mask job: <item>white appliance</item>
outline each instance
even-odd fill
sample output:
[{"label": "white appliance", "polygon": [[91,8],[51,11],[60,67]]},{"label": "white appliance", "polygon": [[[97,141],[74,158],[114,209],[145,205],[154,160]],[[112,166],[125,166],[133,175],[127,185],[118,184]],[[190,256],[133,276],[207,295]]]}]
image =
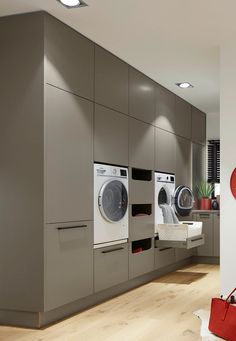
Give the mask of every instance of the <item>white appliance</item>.
[{"label": "white appliance", "polygon": [[158,224],[164,224],[162,210],[160,205],[167,204],[172,206],[177,215],[182,216],[188,216],[193,208],[194,203],[194,199],[193,194],[190,188],[186,186],[181,185],[175,188],[175,175],[173,174],[159,172],[155,172],[155,233],[158,233],[157,228]]},{"label": "white appliance", "polygon": [[167,204],[172,205],[174,192],[175,190],[175,175],[173,174],[163,173],[159,172],[155,172],[155,233],[157,233],[157,225],[160,224],[164,224],[162,210],[160,206],[160,205],[165,204]]},{"label": "white appliance", "polygon": [[94,164],[94,247],[101,247],[107,245],[111,245],[126,242],[128,237],[128,169],[124,167],[120,167],[102,164]]}]

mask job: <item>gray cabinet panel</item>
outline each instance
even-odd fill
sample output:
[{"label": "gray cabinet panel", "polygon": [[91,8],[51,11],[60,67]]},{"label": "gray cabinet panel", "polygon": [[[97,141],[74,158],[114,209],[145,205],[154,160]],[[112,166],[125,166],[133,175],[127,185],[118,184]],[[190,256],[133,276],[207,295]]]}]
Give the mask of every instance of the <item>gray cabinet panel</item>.
[{"label": "gray cabinet panel", "polygon": [[213,214],[214,226],[214,240],[213,255],[217,257],[221,256],[220,255],[220,213],[215,213]]},{"label": "gray cabinet panel", "polygon": [[108,163],[121,165],[125,166],[128,165],[128,117],[119,113],[115,111],[111,110],[99,105],[95,105],[94,138],[94,157],[95,161]]},{"label": "gray cabinet panel", "polygon": [[176,109],[175,107],[176,113],[176,126],[175,130],[176,134],[186,138],[191,139],[191,105],[182,99],[180,97],[176,96]]},{"label": "gray cabinet panel", "polygon": [[100,47],[96,45],[95,48],[95,102],[102,104],[110,108],[120,111],[124,113],[128,113],[128,65],[124,62],[107,51]]},{"label": "gray cabinet panel", "polygon": [[148,124],[139,121],[135,119],[129,118],[129,166],[134,167],[153,170],[154,168],[154,127]]},{"label": "gray cabinet panel", "polygon": [[97,292],[111,287],[128,280],[128,244],[118,244],[120,245],[115,245],[107,247],[96,249],[94,251],[94,288],[95,292]]},{"label": "gray cabinet panel", "polygon": [[93,112],[93,104],[86,100],[80,98],[69,93],[48,85],[46,89],[45,124],[45,167],[46,181],[45,185],[46,193],[45,197],[46,203],[46,220],[48,223],[86,220],[92,220],[93,212]]},{"label": "gray cabinet panel", "polygon": [[196,185],[200,182],[206,179],[206,150],[205,146],[193,143],[192,146],[192,186],[195,198],[196,200],[197,196],[196,189]]},{"label": "gray cabinet panel", "polygon": [[192,107],[192,141],[196,143],[201,143],[199,144],[205,145],[206,143],[206,115],[195,107]]},{"label": "gray cabinet panel", "polygon": [[89,295],[93,292],[93,222],[78,222],[78,223],[47,226],[45,229],[45,311],[51,310],[55,308]]},{"label": "gray cabinet panel", "polygon": [[181,260],[186,259],[194,255],[195,253],[196,248],[195,250],[195,248],[191,249],[179,249],[181,248],[177,249],[177,248],[175,249],[176,261],[180,261]]},{"label": "gray cabinet panel", "polygon": [[45,13],[45,78],[46,82],[89,99],[93,99],[94,95],[94,44],[74,30]]},{"label": "gray cabinet panel", "polygon": [[176,167],[176,136],[173,134],[168,132],[161,129],[155,128],[155,170],[157,171],[161,171],[166,172],[175,173]]},{"label": "gray cabinet panel", "polygon": [[156,105],[156,83],[146,76],[140,72],[131,67],[129,69],[129,114],[132,116],[145,122],[153,124],[155,119]]},{"label": "gray cabinet panel", "polygon": [[175,263],[175,250],[172,248],[155,248],[155,269],[158,269],[169,265]]},{"label": "gray cabinet panel", "polygon": [[150,249],[137,253],[132,253],[132,247],[130,242],[129,259],[129,279],[131,279],[137,277],[154,270],[154,249],[153,240],[152,242],[152,246]]},{"label": "gray cabinet panel", "polygon": [[157,99],[156,116],[155,125],[158,127],[166,130],[175,133],[176,122],[175,113],[175,95],[169,91],[165,89],[158,85],[157,90]]},{"label": "gray cabinet panel", "polygon": [[203,222],[203,227],[202,232],[205,236],[205,244],[198,248],[197,252],[198,256],[213,256],[213,217],[211,213],[209,213],[203,212],[205,213],[201,213],[197,214],[197,220]]},{"label": "gray cabinet panel", "polygon": [[1,112],[0,117],[0,162],[1,166],[0,189],[0,310],[11,311],[42,311],[43,305],[43,187],[44,182],[43,171],[43,129],[44,125],[43,114],[43,100],[44,96],[43,81],[44,74],[43,63],[44,58],[43,47],[44,42],[43,33],[43,13],[33,13],[29,14],[0,17],[0,30],[1,58],[0,71],[1,76],[0,93]]},{"label": "gray cabinet panel", "polygon": [[176,137],[176,173],[175,171],[176,179],[176,186],[180,185],[184,185],[190,187],[191,189],[192,185],[192,152],[191,141],[188,140],[181,137]]},{"label": "gray cabinet panel", "polygon": [[129,212],[129,240],[131,241],[148,238],[153,238],[154,236],[154,219],[153,204],[152,206],[152,214],[148,215],[132,216],[132,207],[130,207]]},{"label": "gray cabinet panel", "polygon": [[132,204],[145,204],[154,203],[154,175],[152,171],[152,180],[150,181],[145,181],[132,179],[132,168],[130,168],[129,171],[129,203]]}]

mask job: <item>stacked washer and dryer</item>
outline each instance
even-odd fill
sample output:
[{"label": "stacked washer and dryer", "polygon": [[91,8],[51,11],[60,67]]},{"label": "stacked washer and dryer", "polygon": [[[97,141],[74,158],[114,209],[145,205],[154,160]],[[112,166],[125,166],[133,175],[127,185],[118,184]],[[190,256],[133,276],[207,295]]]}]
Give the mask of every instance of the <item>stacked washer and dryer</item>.
[{"label": "stacked washer and dryer", "polygon": [[94,247],[96,248],[123,243],[128,241],[128,218],[129,220],[128,211],[128,168],[116,166],[95,163],[94,166]]}]

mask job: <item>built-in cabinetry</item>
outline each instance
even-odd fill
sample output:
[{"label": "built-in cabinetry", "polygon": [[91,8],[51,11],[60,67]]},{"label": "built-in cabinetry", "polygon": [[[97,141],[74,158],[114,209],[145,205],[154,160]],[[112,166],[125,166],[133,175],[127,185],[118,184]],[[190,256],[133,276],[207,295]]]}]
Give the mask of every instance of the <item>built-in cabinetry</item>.
[{"label": "built-in cabinetry", "polygon": [[95,102],[99,103],[105,106],[124,113],[128,113],[128,65],[110,53],[99,46],[95,45]]},{"label": "built-in cabinetry", "polygon": [[[46,13],[40,12],[0,18],[0,41],[2,49],[1,78],[5,89],[0,95],[2,111],[0,122],[3,132],[0,136],[1,173],[0,210],[0,260],[0,316],[4,323],[38,327],[66,315],[80,308],[92,303],[105,292],[114,293],[111,289],[121,284],[133,287],[151,276],[159,275],[159,270],[190,257],[192,253],[185,250],[178,251],[169,247],[158,247],[154,238],[154,170],[176,173],[177,184],[191,185],[191,137],[194,141],[193,148],[194,175],[197,180],[202,176],[196,160],[202,159],[205,142],[205,114],[194,109],[187,103],[143,74]],[[93,161],[129,167],[129,242],[93,249]],[[217,215],[214,219],[213,235],[219,234]],[[216,239],[211,247],[212,252],[217,255],[219,241]],[[205,218],[207,235],[211,233],[211,224]],[[207,253],[203,249],[198,252]]]},{"label": "built-in cabinetry", "polygon": [[124,166],[128,166],[128,117],[125,115],[100,105],[95,104],[94,125],[94,160],[97,162],[102,162],[110,164],[120,165]]},{"label": "built-in cabinetry", "polygon": [[44,135],[45,141],[45,186],[46,222],[50,223],[74,221],[87,220],[93,220],[93,171],[92,167],[93,159],[93,104],[89,101],[49,85],[45,85],[45,131]]},{"label": "built-in cabinetry", "polygon": [[152,124],[154,123],[156,110],[156,83],[142,73],[131,67],[129,69],[129,114],[134,117],[145,122]]},{"label": "built-in cabinetry", "polygon": [[220,217],[220,215],[219,211],[198,211],[193,213],[193,220],[200,221],[204,222],[203,223],[203,228],[202,232],[204,233],[205,237],[205,244],[197,248],[197,256],[202,257],[219,257],[220,249],[219,241],[220,227],[219,221]]}]

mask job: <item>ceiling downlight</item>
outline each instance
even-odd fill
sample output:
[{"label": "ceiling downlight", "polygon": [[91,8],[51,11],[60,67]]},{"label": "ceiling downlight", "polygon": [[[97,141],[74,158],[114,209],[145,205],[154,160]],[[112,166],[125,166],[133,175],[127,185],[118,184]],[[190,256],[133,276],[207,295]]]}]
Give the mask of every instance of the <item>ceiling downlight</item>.
[{"label": "ceiling downlight", "polygon": [[71,9],[71,8],[75,8],[87,6],[87,4],[82,0],[56,0],[65,7]]},{"label": "ceiling downlight", "polygon": [[179,83],[176,83],[177,86],[183,89],[191,88],[195,87],[193,85],[188,82],[183,82]]}]

